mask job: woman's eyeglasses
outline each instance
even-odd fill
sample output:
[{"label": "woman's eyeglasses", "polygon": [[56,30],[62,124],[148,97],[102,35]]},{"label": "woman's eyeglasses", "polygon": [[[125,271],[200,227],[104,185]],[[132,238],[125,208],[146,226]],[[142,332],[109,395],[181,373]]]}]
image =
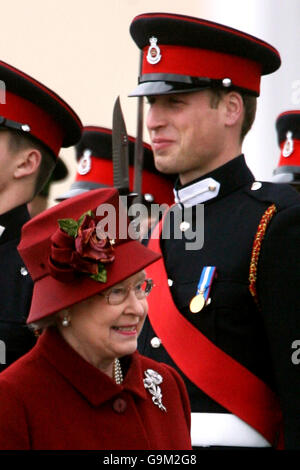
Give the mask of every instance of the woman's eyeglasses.
[{"label": "woman's eyeglasses", "polygon": [[106,293],[99,293],[106,298],[108,304],[112,305],[116,305],[120,304],[125,301],[129,294],[130,290],[133,290],[135,294],[137,299],[141,300],[149,295],[154,285],[152,279],[146,279],[139,283],[134,286],[130,285],[126,287],[121,286],[119,287],[114,287]]}]

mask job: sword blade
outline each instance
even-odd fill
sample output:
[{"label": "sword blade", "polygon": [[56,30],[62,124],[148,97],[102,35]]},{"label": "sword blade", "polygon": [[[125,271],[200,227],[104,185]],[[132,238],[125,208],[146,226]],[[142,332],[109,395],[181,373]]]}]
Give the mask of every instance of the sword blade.
[{"label": "sword blade", "polygon": [[[144,109],[144,101],[143,97],[139,97],[138,100],[137,125],[137,135],[135,144],[134,159],[134,184],[133,189],[138,195],[136,202],[142,202],[142,178],[143,168],[144,150],[143,141]],[[143,55],[141,51],[140,58],[140,75],[141,75]]]},{"label": "sword blade", "polygon": [[112,141],[113,178],[113,185],[118,189],[120,194],[129,194],[129,160],[128,137],[125,122],[120,103],[120,98],[118,97],[115,102],[113,112]]}]

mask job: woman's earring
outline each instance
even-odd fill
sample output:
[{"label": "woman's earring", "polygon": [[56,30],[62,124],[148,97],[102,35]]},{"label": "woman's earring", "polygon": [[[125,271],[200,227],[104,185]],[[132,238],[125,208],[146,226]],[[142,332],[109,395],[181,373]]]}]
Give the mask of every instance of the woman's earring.
[{"label": "woman's earring", "polygon": [[62,326],[64,327],[68,327],[69,326],[71,322],[70,321],[69,315],[66,313],[63,318],[61,322]]}]

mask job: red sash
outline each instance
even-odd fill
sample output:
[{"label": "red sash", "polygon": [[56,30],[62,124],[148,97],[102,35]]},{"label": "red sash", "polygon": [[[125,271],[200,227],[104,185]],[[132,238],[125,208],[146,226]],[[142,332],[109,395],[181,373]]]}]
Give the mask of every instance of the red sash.
[{"label": "red sash", "polygon": [[[149,305],[149,318],[154,329],[168,353],[183,373],[199,388],[229,411],[240,418],[264,436],[267,441],[274,445],[278,440],[282,416],[277,397],[267,385],[243,366],[207,339],[204,335],[182,316],[173,301],[168,285],[168,279],[164,264],[163,257],[147,268],[147,276],[151,277],[157,287],[153,289],[148,299]],[[161,222],[155,229],[147,247],[161,254],[160,244]]]}]

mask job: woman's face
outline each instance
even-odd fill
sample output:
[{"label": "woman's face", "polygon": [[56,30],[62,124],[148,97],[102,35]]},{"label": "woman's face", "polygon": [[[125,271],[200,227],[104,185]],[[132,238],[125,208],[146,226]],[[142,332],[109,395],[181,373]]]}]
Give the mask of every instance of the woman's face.
[{"label": "woman's face", "polygon": [[[95,366],[101,369],[107,369],[115,358],[134,353],[137,347],[137,339],[143,325],[148,309],[148,304],[146,298],[138,299],[135,294],[133,288],[139,285],[145,278],[145,272],[141,271],[104,292],[96,295],[74,305],[68,309],[70,317],[70,324],[67,328],[59,327],[60,331],[67,342],[84,358]],[[120,287],[125,288],[131,286],[128,296],[121,304],[115,305],[108,304],[105,294]]]}]

